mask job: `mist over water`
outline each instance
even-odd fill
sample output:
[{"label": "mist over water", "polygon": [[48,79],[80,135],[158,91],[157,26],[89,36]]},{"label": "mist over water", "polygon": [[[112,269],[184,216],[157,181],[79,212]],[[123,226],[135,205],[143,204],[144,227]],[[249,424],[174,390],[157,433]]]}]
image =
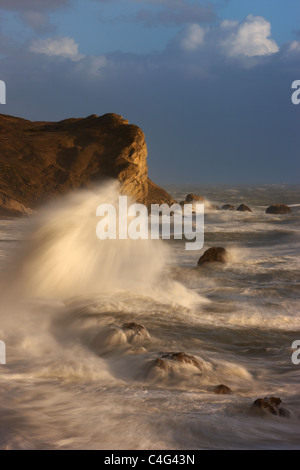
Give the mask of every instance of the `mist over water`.
[{"label": "mist over water", "polygon": [[[3,394],[0,409],[0,448],[186,449],[212,448],[299,448],[300,437],[299,424],[300,409],[299,388],[300,369],[291,362],[291,343],[300,337],[299,304],[299,282],[300,274],[299,251],[300,193],[295,187],[229,188],[171,188],[178,201],[189,192],[200,194],[216,204],[245,202],[252,207],[253,213],[207,211],[205,217],[205,249],[213,245],[226,247],[230,253],[229,265],[195,268],[201,253],[185,251],[184,240],[99,240],[96,235],[96,208],[101,203],[118,204],[118,188],[113,182],[93,191],[80,191],[42,208],[33,219],[0,219],[1,294],[0,313],[0,337],[7,345],[7,366],[0,366],[0,386]],[[248,412],[254,398],[278,395],[292,414],[289,420],[273,416],[257,417]],[[293,207],[293,213],[287,216],[267,215],[264,209],[273,202],[286,202]],[[197,361],[182,363],[166,359],[166,368],[154,367],[155,360],[183,351]],[[234,394],[221,396],[212,393],[213,387],[222,383],[230,387]],[[124,324],[133,322],[143,325],[145,329],[125,328]]]}]

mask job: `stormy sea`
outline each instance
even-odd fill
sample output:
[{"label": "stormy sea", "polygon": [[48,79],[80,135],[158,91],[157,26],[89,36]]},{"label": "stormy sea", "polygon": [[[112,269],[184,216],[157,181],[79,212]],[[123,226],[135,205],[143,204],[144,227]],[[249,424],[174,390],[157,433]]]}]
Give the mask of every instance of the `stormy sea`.
[{"label": "stormy sea", "polygon": [[[40,209],[35,216],[24,218],[1,218],[0,223],[0,339],[6,344],[6,365],[0,365],[0,449],[300,449],[300,366],[292,362],[292,343],[300,338],[299,300],[300,296],[300,188],[284,185],[238,186],[170,186],[166,188],[179,202],[189,193],[201,194],[212,204],[219,206],[247,204],[253,212],[205,209],[204,247],[200,251],[186,251],[184,240],[99,240],[96,236],[96,208],[101,203],[117,201],[118,195],[114,185],[107,185],[94,191],[78,191]],[[208,263],[197,267],[198,260],[205,250],[213,246],[224,247],[229,253],[228,263]],[[284,414],[252,407],[254,400],[265,397],[281,397]],[[287,214],[266,214],[266,207],[277,203],[286,203],[293,211]]]}]

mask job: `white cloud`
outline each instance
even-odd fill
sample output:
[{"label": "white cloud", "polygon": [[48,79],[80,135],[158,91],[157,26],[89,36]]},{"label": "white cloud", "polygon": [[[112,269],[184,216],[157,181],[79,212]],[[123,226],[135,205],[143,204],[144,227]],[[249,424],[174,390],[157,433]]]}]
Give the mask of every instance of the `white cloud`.
[{"label": "white cloud", "polygon": [[78,45],[73,38],[67,37],[63,37],[59,38],[48,38],[43,40],[39,39],[33,41],[30,46],[30,51],[33,52],[47,55],[48,56],[54,56],[72,60],[73,61],[78,61],[85,57],[83,55],[79,54]]},{"label": "white cloud", "polygon": [[290,43],[288,48],[288,52],[293,53],[300,53],[300,41],[294,41]]},{"label": "white cloud", "polygon": [[196,50],[204,43],[205,29],[200,26],[197,24],[192,24],[184,28],[184,29],[181,34],[180,47],[185,50],[189,51],[193,51]]},{"label": "white cloud", "polygon": [[279,48],[276,42],[271,38],[271,25],[265,18],[258,16],[248,15],[244,21],[239,24],[232,22],[225,22],[221,23],[221,27],[226,33],[225,38],[220,42],[226,52],[227,55],[231,57],[235,57],[244,55],[249,57],[270,55],[279,51]]},{"label": "white cloud", "polygon": [[230,28],[232,28],[238,25],[240,23],[236,20],[223,20],[220,24],[221,28],[225,29]]}]

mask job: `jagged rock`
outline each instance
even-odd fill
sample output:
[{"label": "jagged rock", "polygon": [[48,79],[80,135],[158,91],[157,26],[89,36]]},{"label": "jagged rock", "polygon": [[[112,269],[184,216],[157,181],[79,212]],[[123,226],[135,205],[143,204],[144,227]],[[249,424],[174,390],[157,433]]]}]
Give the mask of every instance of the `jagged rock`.
[{"label": "jagged rock", "polygon": [[292,209],[286,205],[284,204],[273,204],[266,209],[266,213],[271,214],[284,214],[291,213],[292,211]]},{"label": "jagged rock", "polygon": [[221,263],[225,264],[228,260],[228,253],[226,249],[222,247],[212,247],[208,249],[204,252],[204,253],[199,259],[197,265],[202,265],[206,263],[215,262]]},{"label": "jagged rock", "polygon": [[232,390],[227,386],[223,384],[219,384],[221,385],[216,386],[213,390],[214,393],[220,395],[232,394]]},{"label": "jagged rock", "polygon": [[252,409],[258,409],[272,414],[275,415],[283,417],[288,417],[290,416],[290,412],[281,406],[282,400],[278,397],[266,397],[264,398],[260,398],[255,400],[252,406]]},{"label": "jagged rock", "polygon": [[235,209],[236,208],[232,205],[230,204],[226,204],[222,206],[221,209],[222,210],[229,210],[234,211]]},{"label": "jagged rock", "polygon": [[71,190],[90,186],[106,178],[114,178],[120,182],[121,191],[134,199],[134,201],[146,204],[155,196],[158,203],[173,201],[166,192],[149,181],[150,195],[148,202],[147,151],[144,134],[140,128],[134,125],[129,125],[128,121],[115,114],[107,114],[99,117],[94,114],[86,118],[68,119],[57,122],[33,122],[12,116],[0,115],[0,214],[26,214],[46,200],[53,199]]},{"label": "jagged rock", "polygon": [[236,211],[251,212],[252,212],[252,209],[248,206],[244,204],[240,204],[236,210]]}]

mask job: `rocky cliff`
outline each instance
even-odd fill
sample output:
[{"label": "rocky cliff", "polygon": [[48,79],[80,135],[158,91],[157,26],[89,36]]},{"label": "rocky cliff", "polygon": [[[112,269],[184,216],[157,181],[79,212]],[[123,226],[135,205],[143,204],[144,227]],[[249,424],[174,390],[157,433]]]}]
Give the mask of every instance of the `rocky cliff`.
[{"label": "rocky cliff", "polygon": [[[151,195],[148,199],[147,150],[144,134],[140,128],[134,125],[129,125],[127,120],[115,114],[107,114],[100,117],[94,115],[80,119],[69,119],[58,122],[34,122],[6,115],[0,115],[0,214],[26,214],[43,202],[80,187],[89,187],[94,183],[108,177],[117,178],[120,182],[123,193],[132,197],[135,201],[147,204],[151,203]],[[150,182],[152,196],[156,198],[161,190],[165,201],[172,200],[168,194]]]}]

